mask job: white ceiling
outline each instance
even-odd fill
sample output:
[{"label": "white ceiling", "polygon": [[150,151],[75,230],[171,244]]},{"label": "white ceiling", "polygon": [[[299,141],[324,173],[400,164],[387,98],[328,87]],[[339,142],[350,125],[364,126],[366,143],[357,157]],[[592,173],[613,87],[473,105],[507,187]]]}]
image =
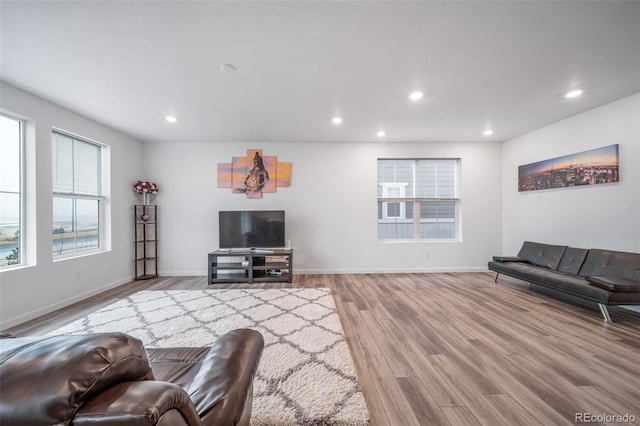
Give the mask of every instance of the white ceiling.
[{"label": "white ceiling", "polygon": [[[508,139],[636,92],[640,92],[640,2],[636,1],[305,1],[201,1],[0,1],[0,75],[3,80],[145,141],[287,141],[306,142],[375,141],[378,129],[386,129],[388,141],[471,141]],[[567,101],[562,94],[574,87],[584,88],[584,96]],[[407,95],[418,88],[426,94],[420,102],[409,102]],[[222,63],[233,63],[238,72],[225,74],[219,68]],[[168,113],[178,116],[179,122],[171,125],[163,119]],[[338,127],[330,122],[337,113],[345,119]],[[487,126],[496,131],[491,137],[481,136]]]}]

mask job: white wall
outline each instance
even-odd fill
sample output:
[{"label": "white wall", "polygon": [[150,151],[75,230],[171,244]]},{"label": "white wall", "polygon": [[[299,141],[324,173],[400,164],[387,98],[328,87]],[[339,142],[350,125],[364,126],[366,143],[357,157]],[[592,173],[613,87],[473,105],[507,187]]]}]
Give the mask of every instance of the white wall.
[{"label": "white wall", "polygon": [[[27,120],[27,155],[30,167],[27,173],[27,219],[26,237],[28,241],[27,266],[0,271],[0,328],[6,328],[67,305],[131,280],[133,274],[132,219],[131,205],[137,200],[130,186],[138,179],[142,161],[142,144],[134,139],[98,123],[6,84],[0,83],[0,107],[3,112],[19,115]],[[111,251],[54,262],[52,254],[52,205],[51,132],[54,127],[109,145],[111,154],[110,168],[111,178]]]},{"label": "white wall", "polygon": [[[524,240],[528,240],[586,248],[601,248],[625,251],[640,252],[640,94],[636,94],[505,142],[502,150],[503,176],[503,254],[516,254]],[[620,167],[620,182],[592,186],[522,192],[517,192],[518,166],[547,159],[606,146],[619,143]]]},{"label": "white wall", "polygon": [[[501,147],[499,143],[322,143],[271,143],[257,142],[252,144],[236,143],[175,143],[145,144],[144,166],[145,178],[154,180],[161,188],[156,200],[159,205],[160,270],[162,275],[206,275],[207,253],[218,248],[218,211],[238,209],[282,209],[286,211],[286,233],[295,251],[294,264],[296,273],[319,273],[405,271],[458,271],[485,270],[487,259],[501,251]],[[462,242],[427,242],[381,243],[377,241],[377,158],[409,158],[414,157],[462,158],[461,188],[463,233]],[[247,199],[243,194],[232,194],[230,189],[216,188],[217,164],[231,162],[232,157],[245,155],[247,149],[263,149],[264,155],[276,155],[279,161],[292,162],[291,186],[265,195],[260,199]]]}]

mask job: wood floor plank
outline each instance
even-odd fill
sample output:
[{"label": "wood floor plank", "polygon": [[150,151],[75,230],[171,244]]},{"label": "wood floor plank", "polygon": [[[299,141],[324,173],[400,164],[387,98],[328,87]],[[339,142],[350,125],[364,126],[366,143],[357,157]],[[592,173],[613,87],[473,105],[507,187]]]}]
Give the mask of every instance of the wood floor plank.
[{"label": "wood floor plank", "polygon": [[518,426],[528,426],[541,425],[543,424],[517,402],[514,398],[507,394],[489,394],[483,396],[484,401],[499,418],[499,424]]},{"label": "wood floor plank", "polygon": [[[554,377],[553,373],[542,367],[540,363],[535,359],[527,355],[514,355],[502,365],[520,381],[566,419],[572,421],[576,412],[585,412],[586,408],[583,403],[583,399],[575,387],[560,377]],[[549,381],[548,378],[554,378]]]},{"label": "wood floor plank", "polygon": [[[614,414],[614,413],[622,415],[627,414],[627,409],[628,405],[616,398],[616,394],[611,392],[600,386],[579,386],[579,391],[585,394],[585,398],[589,403],[590,413],[605,413]],[[640,418],[636,414],[636,422],[633,424],[640,424]],[[636,400],[636,405],[639,403]]]},{"label": "wood floor plank", "polygon": [[416,417],[412,409],[410,404],[406,398],[390,397],[388,396],[398,396],[402,395],[402,391],[396,379],[388,366],[384,357],[380,356],[367,356],[365,358],[380,391],[381,396],[380,400],[390,424],[399,426],[410,425],[420,426],[421,424]]},{"label": "wood floor plank", "polygon": [[483,368],[502,389],[506,389],[511,397],[528,411],[536,420],[545,425],[566,425],[571,424],[571,420],[561,416],[551,405],[532,390],[527,382],[523,382],[517,377],[512,374],[504,367],[509,357],[495,351],[493,346],[482,340],[478,340],[473,343],[479,346],[485,346],[489,349],[479,351],[477,355],[485,360]]},{"label": "wood floor plank", "polygon": [[411,357],[410,361],[417,378],[424,386],[433,397],[439,407],[454,406],[461,406],[464,404],[462,399],[449,381],[440,374],[428,353],[421,356]]},{"label": "wood floor plank", "polygon": [[454,362],[446,355],[430,355],[441,375],[447,379],[452,385],[466,406],[481,423],[485,425],[492,425],[501,424],[501,414],[490,408],[484,400],[481,385],[473,381],[470,377],[466,376]]},{"label": "wood floor plank", "polygon": [[361,315],[364,321],[366,321],[373,330],[371,335],[376,341],[381,353],[385,358],[394,377],[413,377],[415,374],[405,355],[410,351],[403,351],[402,349],[407,347],[402,342],[395,339],[392,340],[387,337],[393,334],[396,330],[393,325],[392,321],[380,321],[368,311],[362,311]]},{"label": "wood floor plank", "polygon": [[456,426],[471,426],[480,425],[481,423],[466,406],[449,406],[447,407],[442,407],[443,412],[444,412],[447,419],[450,424]]},{"label": "wood floor plank", "polygon": [[362,389],[367,389],[366,396],[366,400],[371,420],[371,426],[392,426],[385,412],[382,401],[387,396],[380,393],[382,388],[378,383],[376,379],[372,374],[373,372],[367,363],[366,355],[358,343],[347,337],[354,363]]},{"label": "wood floor plank", "polygon": [[408,402],[412,409],[414,415],[421,425],[431,425],[435,424],[446,425],[448,421],[441,408],[437,406],[434,399],[422,383],[417,379],[409,377],[396,378],[404,397]]},{"label": "wood floor plank", "polygon": [[341,274],[294,275],[292,283],[228,284],[207,285],[205,277],[161,277],[146,281],[132,282],[4,331],[20,335],[35,335],[47,333],[121,298],[142,290],[181,290],[237,288],[331,288],[369,410],[372,426],[421,425],[569,425],[575,423],[575,413],[581,411],[613,415],[633,414],[640,425],[640,316],[621,309],[611,309],[614,323],[604,323],[596,308],[558,300],[518,280],[501,276],[497,284],[493,282],[494,273],[475,273]]}]

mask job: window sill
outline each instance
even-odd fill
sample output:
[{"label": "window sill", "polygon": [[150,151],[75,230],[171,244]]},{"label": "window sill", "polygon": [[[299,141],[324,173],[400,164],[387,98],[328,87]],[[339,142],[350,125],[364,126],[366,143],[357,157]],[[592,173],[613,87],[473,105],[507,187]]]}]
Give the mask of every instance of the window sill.
[{"label": "window sill", "polygon": [[95,250],[79,253],[68,254],[55,256],[53,258],[53,263],[69,260],[98,255],[110,252],[109,250],[98,249],[100,250]]}]

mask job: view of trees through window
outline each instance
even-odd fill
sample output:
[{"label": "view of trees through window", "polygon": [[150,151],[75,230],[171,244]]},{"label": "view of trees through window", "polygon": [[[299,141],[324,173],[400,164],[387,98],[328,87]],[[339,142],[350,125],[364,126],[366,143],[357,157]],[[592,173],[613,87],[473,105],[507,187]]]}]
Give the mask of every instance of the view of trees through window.
[{"label": "view of trees through window", "polygon": [[415,240],[427,239],[452,240],[457,238],[458,220],[458,159],[378,159],[378,239],[383,240]]},{"label": "view of trees through window", "polygon": [[22,155],[22,122],[6,116],[0,115],[0,268],[21,264],[23,262],[21,238],[22,224]]}]

